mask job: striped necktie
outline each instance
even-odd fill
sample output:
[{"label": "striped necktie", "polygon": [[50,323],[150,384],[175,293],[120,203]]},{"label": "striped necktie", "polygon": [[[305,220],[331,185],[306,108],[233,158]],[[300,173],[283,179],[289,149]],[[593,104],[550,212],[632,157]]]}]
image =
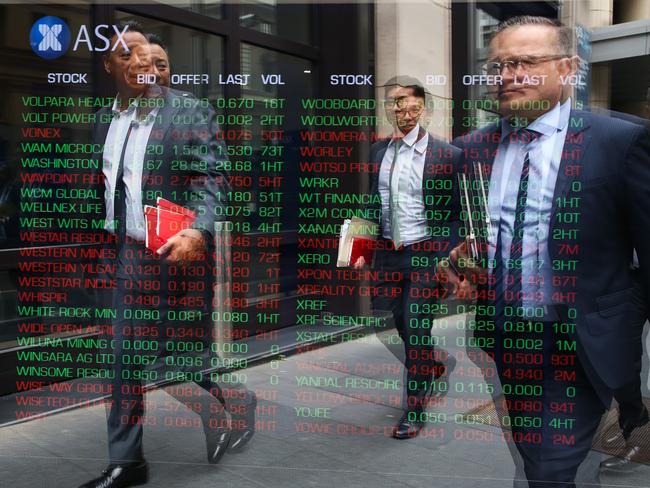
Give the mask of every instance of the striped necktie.
[{"label": "striped necktie", "polygon": [[[504,288],[506,295],[506,302],[516,308],[522,306],[522,278],[523,280],[522,267],[524,226],[528,192],[528,184],[530,168],[530,160],[529,151],[527,150],[525,155],[520,178],[516,203],[515,216],[513,228],[513,233],[510,250],[510,258],[511,268],[508,272],[510,279],[506,281],[506,285]],[[540,133],[527,129],[520,129],[517,134],[523,144],[528,144],[537,138]]]}]

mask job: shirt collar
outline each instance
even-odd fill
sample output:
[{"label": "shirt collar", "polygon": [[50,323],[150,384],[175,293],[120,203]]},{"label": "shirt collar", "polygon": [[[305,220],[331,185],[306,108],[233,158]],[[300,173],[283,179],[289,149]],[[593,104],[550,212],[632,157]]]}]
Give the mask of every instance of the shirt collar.
[{"label": "shirt collar", "polygon": [[120,98],[117,96],[115,97],[113,105],[111,111],[114,117],[118,117],[128,115],[132,115],[138,104],[138,102],[141,97],[141,95],[136,98],[132,100],[128,107],[124,110],[120,110],[120,106],[119,102]]},{"label": "shirt collar", "polygon": [[119,111],[118,100],[116,96],[111,110],[113,117],[118,118],[124,116],[128,116],[133,117],[133,121],[138,125],[146,125],[155,121],[160,108],[157,106],[145,114],[141,113],[138,109],[139,102],[143,95],[140,95],[132,100],[128,107],[124,111]]},{"label": "shirt collar", "polygon": [[[560,131],[564,130],[567,126],[569,121],[571,105],[571,99],[570,97],[563,103],[558,102],[554,108],[536,119],[527,126],[527,128],[546,136],[550,136]],[[501,119],[501,142],[505,139],[512,133],[518,130],[510,124],[507,118]]]},{"label": "shirt collar", "polygon": [[409,147],[412,146],[416,142],[419,135],[420,129],[419,122],[418,124],[402,138],[402,143],[408,145]]},{"label": "shirt collar", "polygon": [[153,123],[155,120],[157,116],[159,111],[159,107],[155,107],[149,112],[145,115],[136,113],[136,119],[139,123],[143,125],[147,125]]},{"label": "shirt collar", "polygon": [[[414,128],[401,138],[401,144],[406,145],[409,147],[413,147],[418,153],[423,154],[426,150],[428,143],[428,134],[422,129],[418,123]],[[392,139],[389,145],[394,145],[397,139]]]},{"label": "shirt collar", "polygon": [[417,136],[421,138],[415,143],[414,148],[417,153],[422,154],[425,152],[428,145],[428,133],[422,129],[420,127],[420,130],[424,133],[420,136],[420,135]]}]

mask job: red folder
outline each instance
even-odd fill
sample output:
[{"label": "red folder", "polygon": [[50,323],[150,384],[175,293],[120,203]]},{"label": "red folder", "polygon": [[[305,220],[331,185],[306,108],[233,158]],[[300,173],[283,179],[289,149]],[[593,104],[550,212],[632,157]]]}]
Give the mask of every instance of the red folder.
[{"label": "red folder", "polygon": [[192,210],[184,207],[180,205],[174,203],[161,197],[157,197],[157,206],[160,208],[192,217],[194,220],[197,214]]},{"label": "red folder", "polygon": [[156,231],[158,212],[158,207],[146,205],[144,208],[144,212],[146,224],[146,235],[145,244],[147,248],[154,252],[158,250],[165,242],[161,238],[157,236]]},{"label": "red folder", "polygon": [[145,243],[147,248],[154,252],[158,250],[171,237],[183,230],[191,228],[196,216],[195,212],[191,210],[164,199],[158,198],[156,207],[149,206],[145,206],[145,218],[147,226],[146,241]]},{"label": "red folder", "polygon": [[351,219],[345,219],[341,227],[338,250],[337,263],[337,267],[345,267],[354,266],[359,257],[363,256],[366,264],[370,265],[372,261],[378,233],[378,224],[361,218],[354,217]]},{"label": "red folder", "polygon": [[373,254],[375,247],[375,240],[366,238],[358,237],[353,237],[351,245],[351,252],[349,262],[351,266],[356,263],[359,257],[363,256],[366,264],[371,266],[373,258]]}]

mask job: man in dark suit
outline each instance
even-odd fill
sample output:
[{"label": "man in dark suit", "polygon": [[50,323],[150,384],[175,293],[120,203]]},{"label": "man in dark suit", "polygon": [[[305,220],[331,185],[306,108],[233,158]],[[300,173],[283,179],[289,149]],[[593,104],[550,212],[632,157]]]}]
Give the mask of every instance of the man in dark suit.
[{"label": "man in dark suit", "polygon": [[[406,371],[405,397],[406,405],[403,415],[393,432],[393,438],[404,439],[417,436],[423,424],[423,412],[429,395],[437,386],[436,394],[446,394],[447,383],[434,384],[434,380],[443,376],[447,379],[456,361],[442,349],[434,350],[434,345],[444,346],[446,337],[432,334],[434,315],[444,310],[445,305],[440,303],[441,296],[433,283],[437,260],[449,252],[451,231],[449,224],[453,197],[451,179],[454,164],[458,164],[460,153],[458,149],[430,135],[421,122],[425,120],[428,96],[420,82],[413,77],[401,76],[389,80],[385,85],[385,107],[387,117],[395,129],[392,137],[374,144],[370,151],[370,159],[379,170],[372,175],[371,194],[378,197],[371,213],[377,217],[380,233],[372,267],[379,275],[372,301],[374,311],[389,311],[404,345],[404,363]],[[361,257],[355,266],[362,267],[365,263]]]},{"label": "man in dark suit", "polygon": [[578,59],[571,55],[571,31],[552,19],[523,16],[503,21],[492,40],[485,74],[492,75],[502,120],[462,137],[456,143],[463,151],[466,169],[481,161],[490,177],[488,200],[490,222],[485,233],[489,245],[479,263],[468,262],[467,242],[454,249],[449,258],[460,274],[442,266],[440,270],[458,294],[478,299],[473,343],[493,357],[505,398],[504,435],[515,444],[530,486],[573,486],[577,469],[587,455],[604,410],[611,404],[612,392],[633,382],[639,371],[632,357],[640,347],[638,331],[629,325],[638,323],[637,280],[629,262],[635,248],[639,259],[640,300],[648,304],[650,286],[650,212],[650,139],[645,128],[624,121],[573,110],[567,89]]},{"label": "man in dark suit", "polygon": [[[639,339],[637,348],[629,351],[630,360],[634,362],[638,374],[632,383],[617,388],[612,394],[617,403],[618,421],[619,430],[613,426],[603,431],[601,441],[604,447],[617,450],[615,455],[602,461],[599,468],[604,471],[624,474],[634,470],[639,466],[638,461],[646,456],[641,447],[641,440],[643,436],[640,427],[648,422],[649,418],[648,411],[643,402],[641,390],[641,377],[643,353],[642,340],[643,329],[647,319],[646,305],[643,299],[640,282],[634,294],[633,302],[638,308],[638,322],[629,325],[635,330]],[[624,113],[607,110],[597,110],[596,113],[621,119],[644,127],[650,132],[650,120]],[[632,259],[631,266],[636,275],[639,271],[638,258],[635,251]]]},{"label": "man in dark suit", "polygon": [[[142,418],[144,414],[143,382],[190,381],[191,394],[181,400],[200,415],[206,438],[208,462],[217,463],[227,448],[241,448],[254,433],[255,396],[244,387],[231,388],[228,395],[204,370],[217,366],[211,315],[213,295],[215,222],[224,217],[228,188],[225,170],[226,148],[215,139],[218,128],[212,108],[192,97],[158,85],[151,85],[145,74],[161,80],[146,37],[131,23],[124,37],[126,44],[107,55],[103,64],[118,90],[112,109],[104,108],[97,113],[94,140],[102,149],[95,157],[103,163],[97,180],[98,194],[103,196],[105,228],[116,259],[103,262],[109,278],[115,281],[115,290],[103,297],[103,304],[117,311],[117,318],[113,320],[111,342],[114,355],[111,404],[108,419],[109,467],[97,478],[82,487],[122,487],[145,483],[149,477],[142,449]],[[193,210],[197,216],[191,228],[180,230],[153,255],[144,246],[146,230],[143,205],[156,206],[158,196]],[[229,423],[223,406],[228,404],[232,415]]]}]

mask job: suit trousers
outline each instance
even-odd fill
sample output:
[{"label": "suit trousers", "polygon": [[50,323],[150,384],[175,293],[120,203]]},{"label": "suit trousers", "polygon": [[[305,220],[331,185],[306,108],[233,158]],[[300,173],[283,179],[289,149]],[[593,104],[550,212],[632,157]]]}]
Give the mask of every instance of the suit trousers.
[{"label": "suit trousers", "polygon": [[495,335],[495,363],[504,396],[495,396],[494,400],[497,405],[504,436],[510,445],[514,444],[521,457],[529,487],[573,487],[577,470],[589,452],[605,409],[588,376],[581,365],[576,351],[575,342],[565,328],[567,324],[513,318],[502,323]]},{"label": "suit trousers", "polygon": [[430,251],[423,251],[424,246],[415,245],[394,249],[389,241],[383,241],[385,248],[375,252],[373,268],[378,274],[378,278],[373,284],[376,289],[373,294],[372,303],[374,312],[388,312],[392,317],[398,333],[404,344],[404,364],[406,371],[406,390],[408,408],[416,407],[424,394],[437,384],[433,382],[433,376],[446,358],[446,351],[435,346],[445,346],[446,336],[432,335],[432,327],[438,304],[438,292],[437,283],[433,279],[435,268],[435,262]]},{"label": "suit trousers", "polygon": [[[107,421],[110,464],[126,464],[143,460],[142,436],[144,423],[153,424],[156,418],[145,418],[144,384],[149,388],[157,383],[190,383],[188,387],[169,387],[165,390],[200,416],[203,431],[228,426],[225,410],[241,413],[251,401],[251,394],[243,384],[229,382],[224,389],[215,381],[216,373],[202,372],[213,364],[212,358],[218,357],[211,350],[212,337],[208,324],[169,320],[171,310],[164,295],[157,306],[144,307],[128,305],[146,303],[157,295],[148,294],[134,288],[132,280],[118,279],[116,289],[113,295],[113,306],[117,314],[112,324],[111,351],[115,358],[111,390],[112,394]],[[170,331],[178,331],[181,327],[184,334],[202,336],[201,341],[190,337],[182,341],[168,340]],[[178,344],[192,345],[193,352],[180,352]]]},{"label": "suit trousers", "polygon": [[[629,357],[638,373],[633,381],[613,391],[613,395],[619,405],[619,424],[622,428],[628,425],[634,425],[634,421],[638,419],[644,412],[644,406],[641,391],[641,377],[643,361],[643,332],[647,317],[647,312],[644,300],[641,285],[635,287],[634,293],[632,295],[632,302],[637,312],[637,316],[630,325],[635,332],[637,340],[629,352]],[[640,283],[640,277],[637,277],[638,283]]]}]

